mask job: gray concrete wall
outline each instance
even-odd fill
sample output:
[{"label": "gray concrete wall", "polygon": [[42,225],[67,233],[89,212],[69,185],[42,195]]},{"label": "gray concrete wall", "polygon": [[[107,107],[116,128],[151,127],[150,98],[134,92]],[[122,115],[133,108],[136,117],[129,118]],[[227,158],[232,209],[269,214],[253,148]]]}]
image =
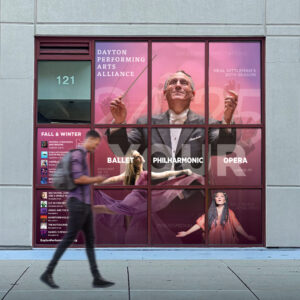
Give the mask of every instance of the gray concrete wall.
[{"label": "gray concrete wall", "polygon": [[1,124],[0,131],[0,245],[27,246],[32,245],[32,210],[33,144],[33,105],[34,61],[34,1],[28,0],[1,1],[0,6],[0,119]]},{"label": "gray concrete wall", "polygon": [[33,89],[34,67],[34,35],[75,36],[197,36],[266,36],[266,175],[267,189],[266,212],[266,245],[275,247],[300,246],[300,237],[298,212],[300,208],[299,196],[300,191],[299,128],[300,103],[299,94],[300,60],[300,0],[283,1],[279,0],[188,0],[184,1],[174,0],[101,0],[0,0],[0,124],[0,245],[32,245],[32,185],[33,155]]}]

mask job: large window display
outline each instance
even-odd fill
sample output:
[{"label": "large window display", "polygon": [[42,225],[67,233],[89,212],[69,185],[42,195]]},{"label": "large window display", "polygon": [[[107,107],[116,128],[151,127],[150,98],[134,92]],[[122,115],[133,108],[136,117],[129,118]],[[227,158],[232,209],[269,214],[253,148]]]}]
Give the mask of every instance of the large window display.
[{"label": "large window display", "polygon": [[[112,39],[88,38],[90,49],[86,57],[75,55],[37,56],[36,71],[34,198],[35,212],[35,246],[53,245],[61,239],[66,229],[68,214],[65,204],[68,193],[54,190],[52,177],[58,162],[67,151],[81,146],[86,132],[91,129],[97,130],[102,138],[100,144],[95,153],[88,155],[90,175],[95,176],[100,175],[110,179],[104,184],[91,186],[91,204],[94,208],[95,244],[100,247],[113,246],[142,246],[211,247],[263,246],[265,241],[264,226],[265,181],[264,108],[264,39],[236,39],[182,38]],[[84,245],[80,234],[75,243],[76,248]]]}]

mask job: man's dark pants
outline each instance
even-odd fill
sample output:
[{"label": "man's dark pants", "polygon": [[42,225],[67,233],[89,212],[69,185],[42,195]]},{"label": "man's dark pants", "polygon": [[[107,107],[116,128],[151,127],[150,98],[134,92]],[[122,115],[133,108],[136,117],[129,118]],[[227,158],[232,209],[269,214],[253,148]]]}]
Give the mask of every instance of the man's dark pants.
[{"label": "man's dark pants", "polygon": [[93,219],[93,215],[91,205],[82,202],[76,198],[73,197],[68,200],[67,204],[69,212],[69,216],[68,223],[67,232],[58,246],[54,255],[47,268],[47,272],[52,274],[56,265],[61,257],[65,251],[73,242],[77,236],[80,230],[82,230],[85,237],[86,251],[88,258],[90,266],[91,271],[94,277],[99,276],[99,273],[96,262],[94,248],[94,238]]}]

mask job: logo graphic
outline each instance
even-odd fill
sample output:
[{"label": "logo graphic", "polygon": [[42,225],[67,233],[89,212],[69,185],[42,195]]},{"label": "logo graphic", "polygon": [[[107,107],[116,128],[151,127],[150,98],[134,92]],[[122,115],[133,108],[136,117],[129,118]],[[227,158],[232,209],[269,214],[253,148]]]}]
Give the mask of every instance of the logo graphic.
[{"label": "logo graphic", "polygon": [[41,147],[43,148],[47,148],[48,146],[48,141],[41,141]]},{"label": "logo graphic", "polygon": [[46,207],[42,207],[40,210],[40,214],[42,215],[46,215],[47,213],[47,208]]},{"label": "logo graphic", "polygon": [[47,184],[48,182],[48,177],[41,177],[41,184]]},{"label": "logo graphic", "polygon": [[47,230],[43,229],[40,230],[40,235],[42,238],[46,238],[47,236]]},{"label": "logo graphic", "polygon": [[46,221],[47,223],[47,215],[41,215],[40,218],[41,222],[45,223]]},{"label": "logo graphic", "polygon": [[42,208],[46,208],[47,206],[47,201],[41,201],[40,204],[41,209]]},{"label": "logo graphic", "polygon": [[41,167],[43,168],[47,168],[48,164],[48,161],[46,160],[41,160]]},{"label": "logo graphic", "polygon": [[41,154],[41,158],[45,158],[44,159],[48,158],[48,151],[42,151]]},{"label": "logo graphic", "polygon": [[47,229],[47,223],[45,222],[41,222],[40,225],[40,229]]},{"label": "logo graphic", "polygon": [[48,169],[46,168],[41,168],[41,176],[45,177],[46,176],[48,175]]},{"label": "logo graphic", "polygon": [[42,192],[40,197],[42,198],[40,199],[46,200],[47,198],[47,192]]}]

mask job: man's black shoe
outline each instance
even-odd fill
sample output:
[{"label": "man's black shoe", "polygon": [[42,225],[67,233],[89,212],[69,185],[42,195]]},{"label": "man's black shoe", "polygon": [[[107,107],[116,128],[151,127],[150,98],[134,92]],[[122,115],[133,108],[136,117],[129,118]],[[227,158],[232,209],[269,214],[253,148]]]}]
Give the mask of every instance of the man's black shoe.
[{"label": "man's black shoe", "polygon": [[53,279],[52,274],[45,272],[40,276],[40,280],[52,288],[59,288],[59,286],[55,284],[54,280]]},{"label": "man's black shoe", "polygon": [[106,280],[100,276],[101,277],[95,277],[92,284],[93,284],[93,287],[103,287],[101,288],[109,287],[115,284],[116,283],[112,282]]}]

